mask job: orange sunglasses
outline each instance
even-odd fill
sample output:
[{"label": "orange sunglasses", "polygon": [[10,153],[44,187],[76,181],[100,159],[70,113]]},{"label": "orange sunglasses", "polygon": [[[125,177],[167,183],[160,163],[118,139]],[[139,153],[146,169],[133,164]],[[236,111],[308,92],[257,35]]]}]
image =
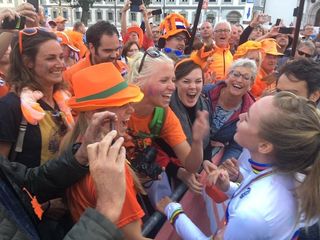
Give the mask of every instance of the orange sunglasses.
[{"label": "orange sunglasses", "polygon": [[41,27],[35,27],[31,28],[26,28],[20,31],[19,32],[19,50],[21,55],[23,51],[23,35],[30,36],[37,34],[39,31],[46,32],[51,32],[51,31],[45,28]]}]

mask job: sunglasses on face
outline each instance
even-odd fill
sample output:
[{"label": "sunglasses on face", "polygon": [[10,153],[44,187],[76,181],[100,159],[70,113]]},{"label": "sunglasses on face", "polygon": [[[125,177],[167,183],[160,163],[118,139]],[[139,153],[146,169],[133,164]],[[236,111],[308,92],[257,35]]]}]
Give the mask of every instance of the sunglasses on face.
[{"label": "sunglasses on face", "polygon": [[311,55],[299,50],[297,50],[297,51],[300,56],[304,56],[308,58],[312,57],[312,55]]},{"label": "sunglasses on face", "polygon": [[18,40],[19,44],[19,51],[21,55],[23,51],[23,36],[31,36],[35,35],[39,32],[41,31],[42,32],[50,33],[50,31],[45,28],[39,27],[35,27],[33,28],[26,28],[20,31],[19,32],[19,37],[18,35],[19,42]]},{"label": "sunglasses on face", "polygon": [[170,48],[164,48],[163,51],[168,54],[169,53],[174,53],[177,57],[181,57],[183,54],[183,52],[179,50],[174,50]]},{"label": "sunglasses on face", "polygon": [[252,77],[246,74],[241,74],[240,72],[236,71],[231,71],[230,74],[232,77],[238,78],[242,77],[242,79],[244,79],[245,81],[249,81],[253,78]]},{"label": "sunglasses on face", "polygon": [[159,50],[152,48],[153,49],[149,49],[145,51],[141,61],[140,65],[138,69],[138,73],[140,73],[143,67],[144,62],[147,55],[152,58],[159,58],[161,56],[161,52]]}]

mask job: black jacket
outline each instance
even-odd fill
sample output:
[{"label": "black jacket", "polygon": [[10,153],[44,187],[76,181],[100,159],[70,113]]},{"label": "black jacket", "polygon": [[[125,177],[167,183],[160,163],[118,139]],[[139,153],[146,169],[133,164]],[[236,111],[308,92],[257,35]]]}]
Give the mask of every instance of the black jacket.
[{"label": "black jacket", "polygon": [[[2,198],[0,202],[0,239],[16,240],[39,239],[38,231],[39,221],[34,213],[30,202],[30,198],[22,188],[26,188],[31,194],[36,196],[39,202],[44,202],[54,198],[61,197],[64,193],[66,188],[73,184],[88,172],[88,168],[80,165],[75,159],[70,151],[57,159],[51,160],[39,167],[29,169],[20,163],[10,162],[0,155],[0,182],[3,189],[10,189],[13,194],[11,199]],[[88,209],[79,221],[63,239],[122,239],[121,235],[111,222],[99,213],[92,209]],[[16,203],[16,209],[22,209],[24,216],[25,214],[26,223],[30,224],[31,228],[35,229],[36,237],[31,237],[25,229],[24,225],[19,224],[19,220],[15,219],[14,215],[10,209],[10,201]]]}]

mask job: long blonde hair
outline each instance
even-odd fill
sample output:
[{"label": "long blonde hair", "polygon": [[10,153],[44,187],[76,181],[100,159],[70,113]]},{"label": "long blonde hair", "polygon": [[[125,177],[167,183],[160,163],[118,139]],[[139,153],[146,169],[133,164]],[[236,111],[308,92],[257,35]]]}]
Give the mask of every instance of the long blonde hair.
[{"label": "long blonde hair", "polygon": [[301,205],[300,206],[301,212],[307,221],[320,215],[320,125],[320,112],[313,103],[305,98],[297,96],[288,92],[282,92],[275,95],[273,100],[273,104],[277,110],[270,114],[267,118],[261,119],[260,130],[259,135],[264,139],[272,143],[274,147],[273,154],[275,158],[274,167],[282,172],[295,174],[300,172],[307,175],[296,190],[297,195]]}]

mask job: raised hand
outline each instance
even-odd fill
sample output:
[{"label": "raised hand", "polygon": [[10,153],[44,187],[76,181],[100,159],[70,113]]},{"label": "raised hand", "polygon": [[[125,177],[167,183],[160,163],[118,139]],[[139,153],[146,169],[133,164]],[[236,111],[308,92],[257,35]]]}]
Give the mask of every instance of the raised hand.
[{"label": "raised hand", "polygon": [[197,116],[192,127],[192,134],[193,140],[194,142],[203,141],[203,140],[209,133],[209,124],[208,117],[209,115],[207,111],[198,111],[197,114]]},{"label": "raised hand", "polygon": [[107,134],[101,142],[91,144],[87,146],[88,152],[89,164],[90,172],[95,184],[97,196],[97,202],[96,209],[110,219],[111,221],[116,222],[120,215],[125,197],[126,184],[125,181],[125,169],[126,153],[125,149],[122,145],[125,140],[121,137],[117,139],[113,145],[112,142],[118,133],[114,130]]}]

